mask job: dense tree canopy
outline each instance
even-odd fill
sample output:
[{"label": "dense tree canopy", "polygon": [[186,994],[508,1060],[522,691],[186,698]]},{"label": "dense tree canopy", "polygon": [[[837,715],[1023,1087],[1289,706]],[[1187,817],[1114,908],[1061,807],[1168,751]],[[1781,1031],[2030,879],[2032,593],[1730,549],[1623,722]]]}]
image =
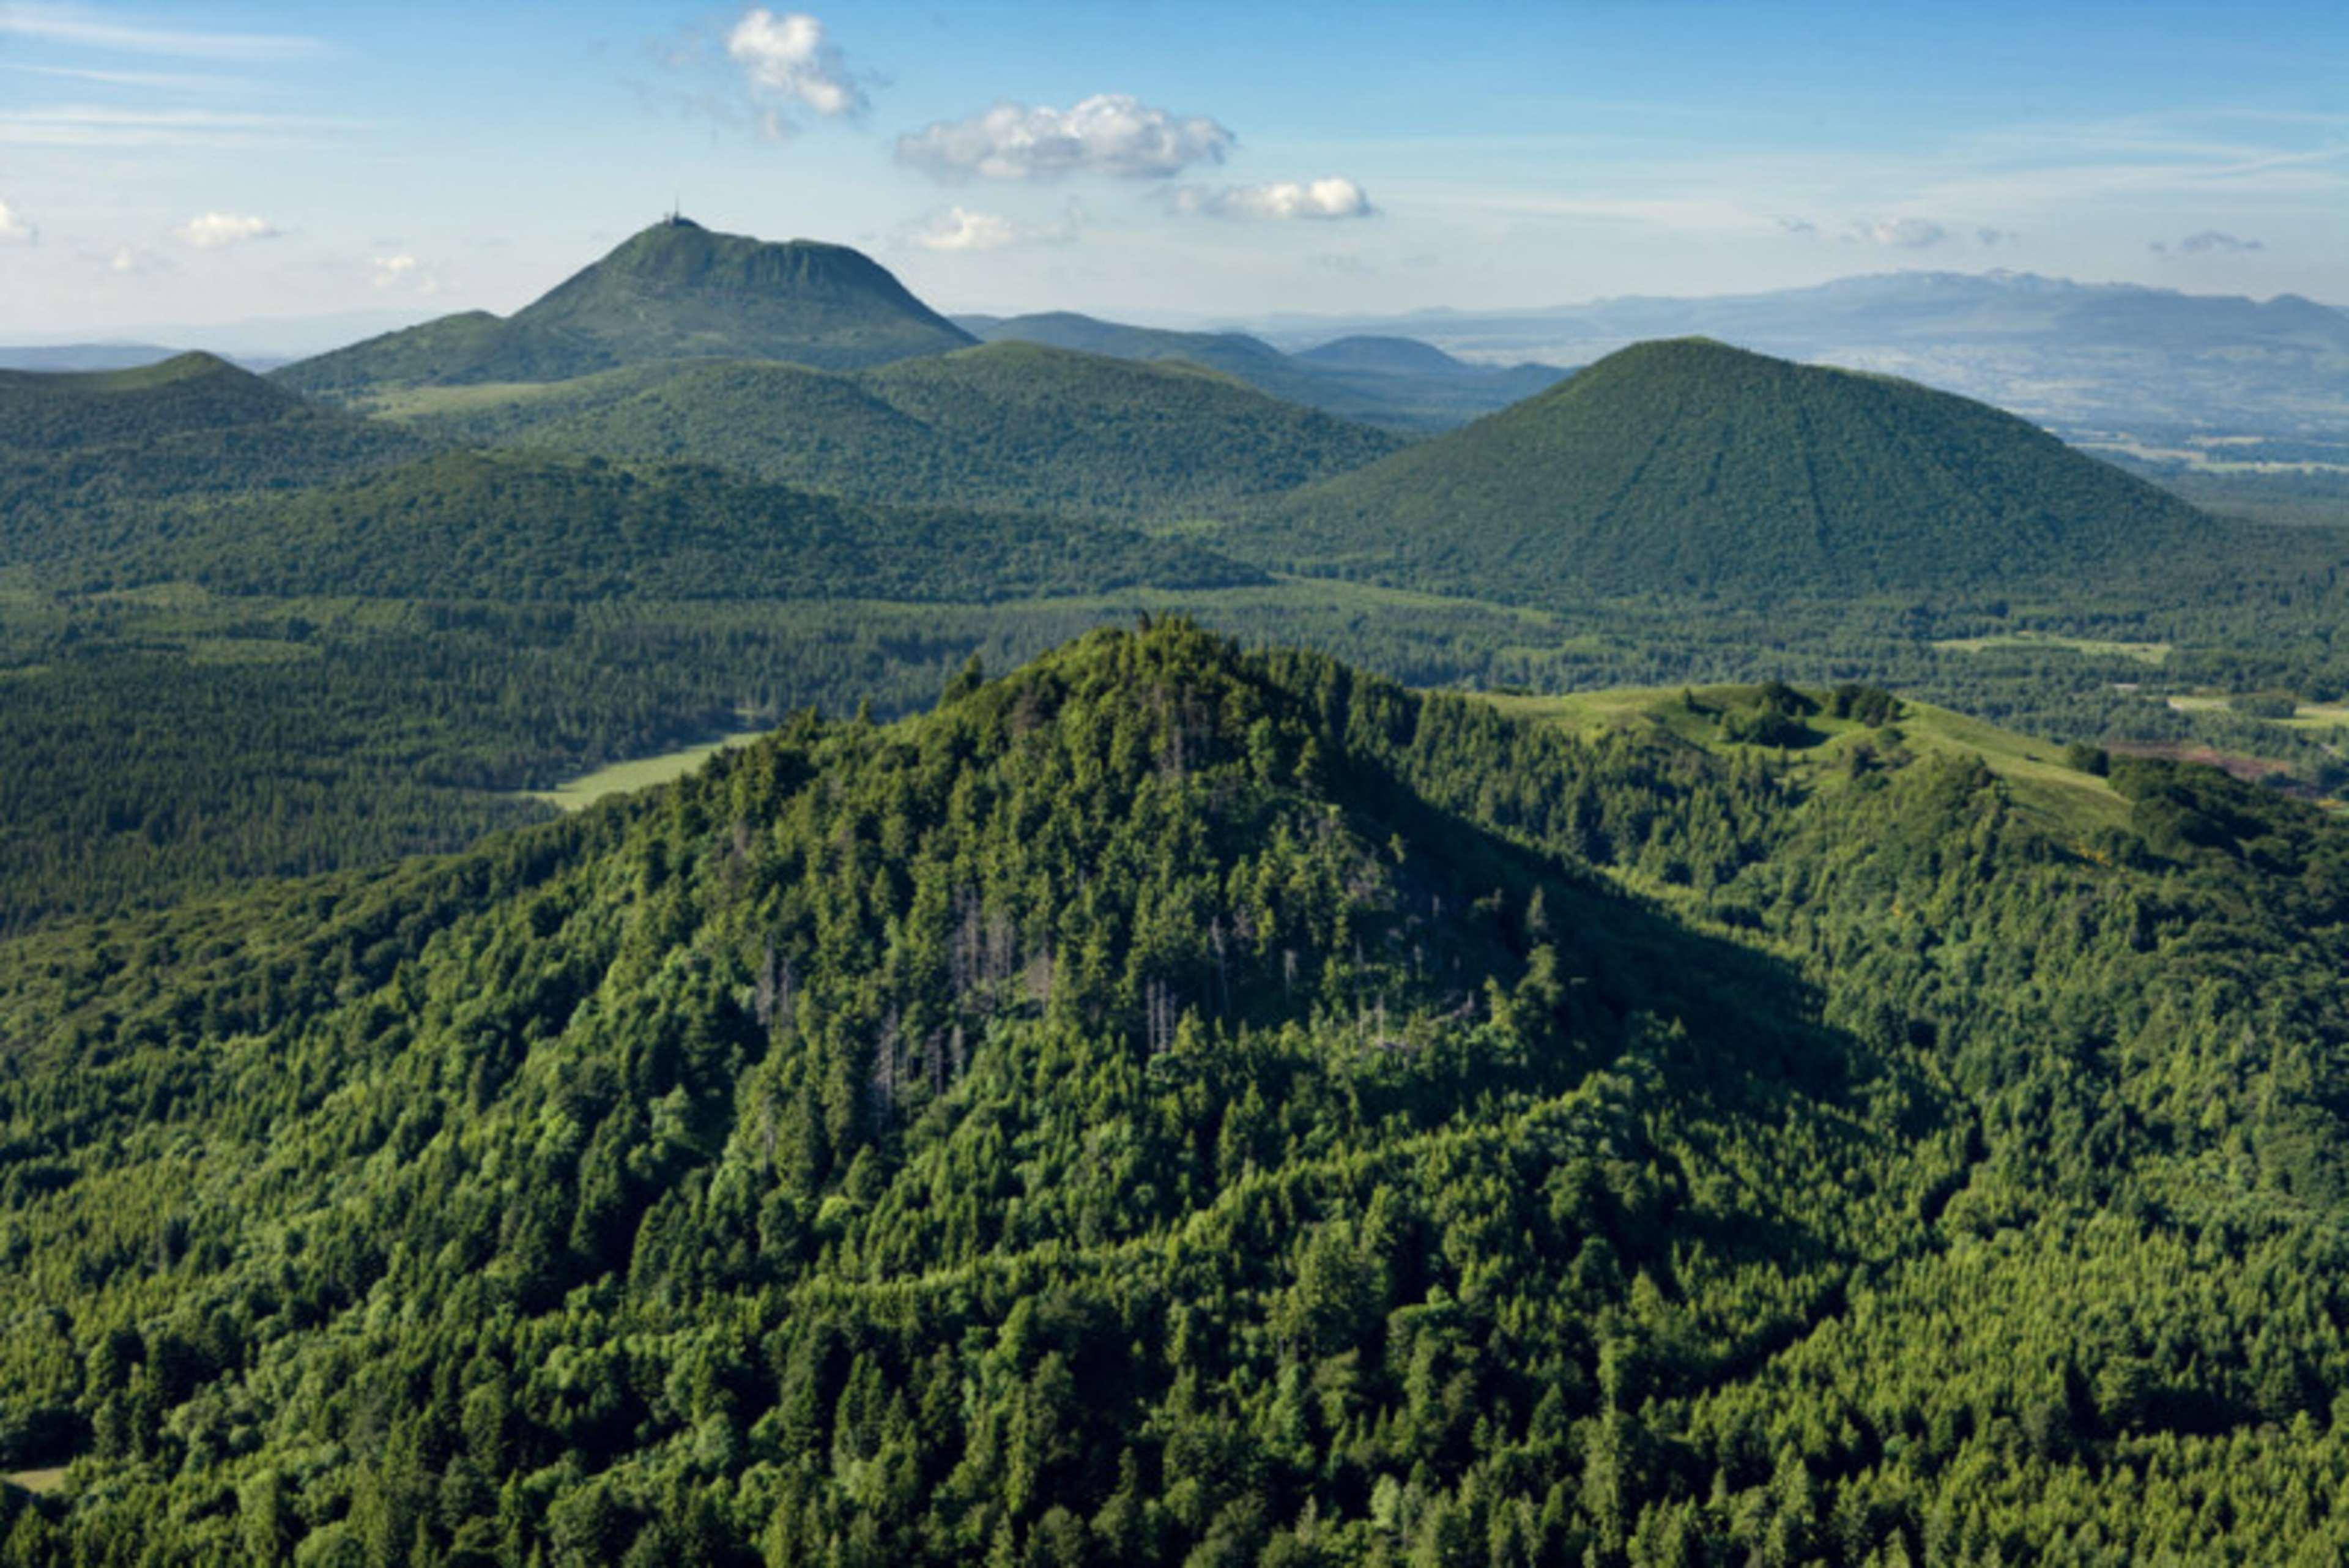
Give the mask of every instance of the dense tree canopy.
[{"label": "dense tree canopy", "polygon": [[[20,940],[0,971],[0,1217],[4,1462],[74,1465],[56,1501],[7,1494],[9,1561],[1373,1563],[2273,1559],[2337,1552],[2348,1303],[2339,1299],[2346,843],[2315,811],[2195,769],[2123,763],[2094,827],[1970,760],[1910,751],[1895,705],[1861,689],[1703,711],[1688,736],[1575,738],[1468,699],[1418,697],[1312,655],[1250,655],[1174,622],[1093,637],[1010,677],[957,676],[936,714],[889,727],[803,720],[679,786],[435,861]],[[1730,713],[1799,707],[1825,734],[1794,772],[1725,732]]]},{"label": "dense tree canopy", "polygon": [[[0,1563],[1252,1565],[2333,1562],[2349,1552],[2349,838],[2318,802],[2349,780],[2341,535],[2221,525],[1981,404],[1695,343],[1648,345],[1457,436],[1411,446],[1197,369],[966,339],[861,257],[663,224],[514,317],[450,317],[264,381],[200,355],[129,373],[0,379]],[[681,782],[561,818],[522,794],[597,764],[749,729],[772,732]],[[1143,334],[1062,317],[1027,325],[1139,358],[1219,353],[1261,379],[1304,365],[1242,338]],[[1312,360],[1315,379],[1472,375],[1396,343],[1355,339]]]},{"label": "dense tree canopy", "polygon": [[1229,536],[1235,546],[1269,562],[1516,602],[1569,604],[1639,594],[1838,600],[1887,592],[1931,597],[2174,583],[2238,554],[2306,548],[2308,539],[2224,528],[2165,490],[2069,448],[2052,435],[1988,405],[1889,378],[1791,363],[1699,338],[1633,345],[1504,411],[1260,507]]},{"label": "dense tree canopy", "polygon": [[563,382],[387,398],[384,411],[414,431],[439,438],[628,458],[693,462],[843,496],[896,504],[982,505],[1154,518],[1197,513],[1342,472],[1396,450],[1397,438],[1274,399],[1195,368],[1136,364],[1013,342],[911,360],[859,374],[828,373],[785,363],[730,361],[653,364]]}]

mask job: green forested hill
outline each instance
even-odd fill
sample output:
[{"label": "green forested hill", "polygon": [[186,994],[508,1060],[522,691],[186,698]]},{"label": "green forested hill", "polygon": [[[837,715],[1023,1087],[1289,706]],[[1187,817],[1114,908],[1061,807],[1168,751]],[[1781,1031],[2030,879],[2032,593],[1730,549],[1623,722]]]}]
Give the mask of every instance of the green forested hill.
[{"label": "green forested hill", "polygon": [[1201,587],[1261,581],[1263,575],[1196,545],[1040,514],[883,507],[841,501],[688,466],[614,467],[600,461],[451,451],[351,485],[241,497],[165,514],[157,529],[88,557],[77,570],[93,585],[190,581],[221,594],[485,600],[497,603],[854,597],[973,601],[1129,587]]},{"label": "green forested hill", "polygon": [[1839,599],[1883,591],[1950,596],[2053,587],[2075,593],[2213,574],[2220,566],[2221,528],[2169,493],[2066,447],[2054,436],[1988,406],[1889,379],[1788,363],[1698,338],[1628,348],[1510,410],[1288,497],[1233,534],[1234,544],[1266,560],[1526,602],[1690,593]]},{"label": "green forested hill", "polygon": [[26,452],[163,439],[195,432],[275,423],[300,414],[302,400],[210,354],[189,353],[129,369],[72,372],[0,371],[0,446]]},{"label": "green forested hill", "polygon": [[712,358],[781,359],[825,369],[852,369],[968,346],[974,339],[916,299],[885,269],[854,249],[806,241],[774,243],[715,233],[676,218],[640,232],[508,319],[478,312],[447,317],[302,361],[273,373],[282,384],[314,395],[349,396],[383,387],[567,379],[631,363]]},{"label": "green forested hill", "polygon": [[413,430],[437,438],[712,464],[742,473],[870,501],[1170,516],[1273,493],[1360,466],[1397,449],[1398,438],[1286,403],[1187,367],[1147,366],[1013,342],[913,359],[852,377],[779,363],[730,362],[640,366],[566,383],[428,391],[388,400],[385,410]]},{"label": "green forested hill", "polygon": [[[1678,733],[1578,740],[1464,698],[1416,697],[1309,655],[1253,655],[1174,623],[1095,637],[1002,680],[959,680],[936,714],[888,728],[804,721],[678,786],[440,859],[0,949],[0,1466],[69,1467],[54,1499],[0,1490],[0,1561],[1230,1564],[2329,1560],[2348,1545],[2343,1214],[2344,841],[2317,813],[2189,770],[2116,769],[2127,826],[2039,826],[2024,783],[1908,746],[1890,698],[1757,689]],[[1771,759],[1824,725],[1836,764],[1782,774]]]},{"label": "green forested hill", "polygon": [[[1176,366],[1140,366],[1008,342],[941,358],[909,360],[872,372],[867,379],[897,407],[936,426],[959,425],[965,442],[999,470],[1074,474],[1063,504],[1086,504],[1088,488],[1116,486],[1165,497],[1161,508],[1193,507],[1214,498],[1273,493],[1360,466],[1402,445],[1392,436]],[[1105,473],[1107,482],[1090,480],[1087,471]]]},{"label": "green forested hill", "polygon": [[0,564],[78,551],[110,535],[120,508],[142,514],[163,497],[279,489],[362,475],[417,456],[429,445],[412,433],[325,410],[212,355],[187,354],[136,369],[97,372],[0,372]]},{"label": "green forested hill", "polygon": [[605,369],[614,362],[600,348],[563,332],[539,329],[481,310],[443,317],[278,368],[270,374],[277,383],[317,398],[354,400],[383,388],[561,379]]}]

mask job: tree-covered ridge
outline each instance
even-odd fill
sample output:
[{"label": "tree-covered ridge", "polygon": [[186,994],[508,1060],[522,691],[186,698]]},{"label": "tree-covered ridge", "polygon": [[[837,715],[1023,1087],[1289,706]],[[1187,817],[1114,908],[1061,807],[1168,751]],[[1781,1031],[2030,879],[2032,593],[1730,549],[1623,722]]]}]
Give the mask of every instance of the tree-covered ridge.
[{"label": "tree-covered ridge", "polygon": [[1547,393],[1274,504],[1230,535],[1254,559],[1524,602],[1687,594],[1836,599],[1887,591],[1949,597],[2088,583],[2135,587],[2214,574],[2225,530],[2182,502],[1991,407],[1889,379],[1784,362],[1697,338],[1637,345],[1609,357]]},{"label": "tree-covered ridge", "polygon": [[67,372],[0,371],[0,447],[33,452],[154,440],[196,431],[277,422],[303,410],[303,400],[214,356],[187,352],[150,365],[119,370]]},{"label": "tree-covered ridge", "polygon": [[1342,472],[1395,451],[1397,438],[1288,404],[1186,367],[1150,366],[1012,343],[912,359],[851,376],[778,363],[719,362],[643,366],[563,383],[390,400],[387,410],[413,431],[437,438],[633,458],[704,462],[747,475],[863,500],[1157,517],[1194,514]]},{"label": "tree-covered ridge", "polygon": [[647,227],[508,319],[477,312],[445,317],[302,361],[272,373],[281,384],[314,395],[348,397],[386,387],[568,379],[629,364],[710,358],[781,359],[826,369],[853,369],[968,346],[974,339],[922,304],[884,268],[853,249],[807,241],[774,243],[710,232],[689,221],[673,219]]},{"label": "tree-covered ridge", "polygon": [[134,369],[96,372],[0,372],[0,564],[80,554],[162,498],[297,487],[373,472],[422,453],[429,445],[414,434],[315,406],[260,378],[208,354],[187,354]]},{"label": "tree-covered ridge", "polygon": [[1189,541],[1153,539],[1130,531],[1044,515],[872,506],[739,480],[707,468],[678,465],[611,466],[601,461],[453,451],[360,483],[288,494],[245,497],[164,515],[152,538],[133,537],[81,567],[97,581],[190,581],[223,594],[586,603],[620,599],[814,599],[826,597],[977,601],[1133,586],[1212,587],[1263,580],[1261,574]]},{"label": "tree-covered ridge", "polygon": [[[15,1560],[475,1562],[1621,1563],[2319,1557],[2340,1542],[2336,1393],[2349,1384],[2337,1256],[2342,836],[2314,813],[2188,770],[2119,769],[2134,826],[2066,843],[1986,771],[1909,753],[1890,703],[1848,698],[1872,743],[1836,774],[1794,783],[1762,747],[1564,732],[1172,625],[1096,636],[1005,680],[958,679],[937,713],[890,728],[805,722],[673,789],[429,864],[16,945],[0,971],[0,1461],[32,1466],[81,1454],[57,1502],[7,1501]],[[2064,1294],[2044,1310],[2015,1288],[2060,1268]]]}]

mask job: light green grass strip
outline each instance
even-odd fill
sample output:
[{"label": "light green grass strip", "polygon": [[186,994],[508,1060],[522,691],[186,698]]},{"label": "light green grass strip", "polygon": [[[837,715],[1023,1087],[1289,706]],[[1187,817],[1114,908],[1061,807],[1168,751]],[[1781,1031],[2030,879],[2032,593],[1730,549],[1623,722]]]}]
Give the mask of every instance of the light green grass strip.
[{"label": "light green grass strip", "polygon": [[722,738],[657,755],[615,763],[547,790],[519,792],[526,797],[548,803],[566,811],[576,811],[607,796],[638,790],[670,782],[688,774],[717,752],[760,739],[766,732],[753,731],[730,733]]}]

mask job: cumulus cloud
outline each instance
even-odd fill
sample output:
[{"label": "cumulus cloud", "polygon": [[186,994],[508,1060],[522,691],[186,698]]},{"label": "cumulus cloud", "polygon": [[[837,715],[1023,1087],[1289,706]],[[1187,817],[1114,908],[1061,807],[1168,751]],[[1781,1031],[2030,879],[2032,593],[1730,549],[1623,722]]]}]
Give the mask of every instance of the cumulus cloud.
[{"label": "cumulus cloud", "polygon": [[957,205],[943,212],[912,232],[908,238],[917,246],[935,251],[991,251],[1009,247],[1019,242],[1020,229],[1012,220],[999,214],[968,210]]},{"label": "cumulus cloud", "polygon": [[31,244],[37,241],[38,230],[5,202],[0,202],[0,244]]},{"label": "cumulus cloud", "polygon": [[[2239,236],[2215,230],[2206,230],[2187,236],[2177,243],[2173,251],[2179,255],[2199,255],[2212,254],[2235,254],[2262,252],[2266,247],[2261,240]],[[2148,248],[2157,254],[2169,254],[2174,248],[2160,242],[2153,242]]]},{"label": "cumulus cloud", "polygon": [[1230,219],[1324,220],[1370,217],[1377,213],[1362,186],[1349,178],[1330,177],[1304,182],[1285,182],[1210,188],[1192,185],[1174,192],[1171,203],[1177,211]]},{"label": "cumulus cloud", "polygon": [[212,212],[195,216],[174,232],[183,242],[198,249],[212,249],[242,243],[278,237],[280,231],[274,224],[258,216]]},{"label": "cumulus cloud", "polygon": [[1949,231],[1939,223],[1918,217],[1902,217],[1859,223],[1854,226],[1852,236],[1864,242],[1891,248],[1923,249],[1938,244],[1949,237]]},{"label": "cumulus cloud", "polygon": [[1977,227],[1975,233],[1978,243],[1987,248],[1994,248],[2000,245],[2014,243],[2020,236],[2013,232],[1988,226]]},{"label": "cumulus cloud", "polygon": [[1065,109],[1006,102],[961,121],[939,121],[897,139],[897,161],[938,179],[1051,180],[1075,173],[1093,173],[1129,179],[1164,179],[1196,164],[1220,164],[1237,140],[1233,132],[1209,117],[1180,117],[1124,94],[1098,94]]},{"label": "cumulus cloud", "polygon": [[[822,117],[837,118],[857,115],[867,107],[867,97],[849,71],[841,51],[827,40],[822,21],[809,14],[793,12],[780,15],[762,7],[749,10],[726,35],[726,53],[742,68],[753,91],[798,103]],[[789,123],[771,111],[763,121],[770,134],[788,133]]]},{"label": "cumulus cloud", "polygon": [[1817,223],[1806,219],[1782,217],[1775,221],[1781,232],[1789,236],[1814,238],[1819,234]]},{"label": "cumulus cloud", "polygon": [[1073,202],[1059,222],[1044,226],[1025,225],[1003,215],[954,206],[933,215],[905,233],[905,239],[916,247],[936,252],[988,252],[1026,245],[1064,244],[1074,241],[1082,220],[1082,212]]},{"label": "cumulus cloud", "polygon": [[375,257],[371,264],[371,281],[378,289],[399,289],[424,295],[438,293],[439,278],[410,254],[399,253]]}]

